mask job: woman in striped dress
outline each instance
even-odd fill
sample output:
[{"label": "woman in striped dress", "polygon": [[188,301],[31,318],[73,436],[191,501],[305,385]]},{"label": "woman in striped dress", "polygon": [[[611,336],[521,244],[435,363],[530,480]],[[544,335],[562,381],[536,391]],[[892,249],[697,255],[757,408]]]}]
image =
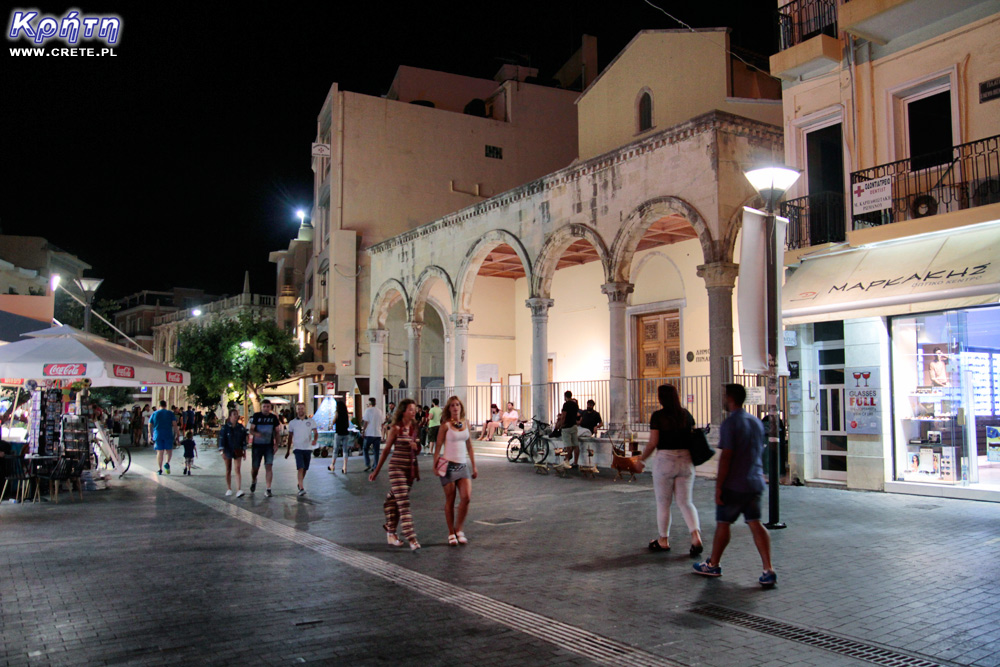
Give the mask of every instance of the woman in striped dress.
[{"label": "woman in striped dress", "polygon": [[416,458],[420,450],[415,420],[416,404],[412,399],[404,399],[397,407],[385,446],[382,451],[376,469],[369,475],[369,480],[374,482],[391,452],[389,463],[390,490],[387,494],[384,504],[386,523],[383,527],[386,531],[388,544],[395,546],[403,546],[396,533],[398,525],[413,552],[420,548],[413,525],[409,494],[413,481],[419,477],[416,471]]}]

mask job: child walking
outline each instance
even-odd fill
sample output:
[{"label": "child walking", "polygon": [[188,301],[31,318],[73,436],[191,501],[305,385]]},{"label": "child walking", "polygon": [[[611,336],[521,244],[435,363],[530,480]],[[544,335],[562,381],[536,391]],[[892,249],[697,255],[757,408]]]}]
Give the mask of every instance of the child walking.
[{"label": "child walking", "polygon": [[193,430],[185,430],[185,438],[181,443],[184,449],[184,458],[185,466],[183,472],[186,475],[191,475],[192,464],[197,452],[196,444],[193,438]]}]

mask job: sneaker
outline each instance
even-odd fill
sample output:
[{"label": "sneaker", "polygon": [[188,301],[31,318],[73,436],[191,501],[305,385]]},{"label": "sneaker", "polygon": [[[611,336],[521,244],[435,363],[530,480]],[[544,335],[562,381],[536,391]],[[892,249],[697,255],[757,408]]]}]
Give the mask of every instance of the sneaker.
[{"label": "sneaker", "polygon": [[763,572],[759,580],[760,585],[765,588],[773,588],[776,584],[777,578],[776,574],[773,570],[769,570]]},{"label": "sneaker", "polygon": [[711,577],[718,577],[722,576],[722,571],[721,566],[715,566],[711,565],[709,559],[703,562],[695,563],[693,566],[695,573]]},{"label": "sneaker", "polygon": [[265,492],[265,496],[268,497],[272,497],[272,492],[270,488],[267,488]]},{"label": "sneaker", "polygon": [[250,486],[250,492],[253,493],[255,492],[257,483],[255,482],[257,481],[252,481],[251,485]]},{"label": "sneaker", "polygon": [[305,489],[301,489],[301,487],[298,492],[298,496],[302,496],[306,495],[306,493]]},{"label": "sneaker", "polygon": [[238,498],[242,497],[246,494],[245,493],[243,490],[239,490],[238,492],[237,490],[236,497]]},{"label": "sneaker", "polygon": [[225,494],[225,496],[232,496],[233,493],[231,489],[228,489]]},{"label": "sneaker", "polygon": [[162,475],[163,474],[163,470],[161,469],[159,470],[158,471],[158,475]]},{"label": "sneaker", "polygon": [[165,463],[164,466],[164,470],[167,475],[171,474],[170,473],[170,465],[169,463]]}]

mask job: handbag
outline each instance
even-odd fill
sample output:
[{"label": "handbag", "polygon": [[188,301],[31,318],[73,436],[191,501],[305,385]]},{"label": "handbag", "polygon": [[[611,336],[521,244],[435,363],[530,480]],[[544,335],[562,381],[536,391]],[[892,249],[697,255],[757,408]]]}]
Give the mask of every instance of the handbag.
[{"label": "handbag", "polygon": [[690,453],[693,464],[698,466],[710,460],[714,456],[715,451],[708,443],[705,429],[694,428],[688,435],[688,439],[687,448]]},{"label": "handbag", "polygon": [[442,456],[439,457],[435,466],[435,472],[437,476],[442,477],[446,476],[448,471],[448,467],[449,461]]}]

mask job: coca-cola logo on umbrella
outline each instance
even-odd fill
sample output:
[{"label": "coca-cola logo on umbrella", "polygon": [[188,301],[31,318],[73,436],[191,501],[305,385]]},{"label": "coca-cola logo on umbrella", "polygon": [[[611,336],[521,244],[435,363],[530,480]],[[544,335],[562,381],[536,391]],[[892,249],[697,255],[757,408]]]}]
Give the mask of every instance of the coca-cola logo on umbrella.
[{"label": "coca-cola logo on umbrella", "polygon": [[82,363],[53,363],[44,365],[43,370],[43,375],[49,377],[77,377],[84,376],[86,372],[86,364]]},{"label": "coca-cola logo on umbrella", "polygon": [[166,381],[170,383],[183,383],[183,378],[182,373],[176,372],[166,372]]},{"label": "coca-cola logo on umbrella", "polygon": [[135,377],[134,367],[130,366],[118,365],[113,365],[113,373],[115,377],[122,378],[128,378],[130,379]]}]

